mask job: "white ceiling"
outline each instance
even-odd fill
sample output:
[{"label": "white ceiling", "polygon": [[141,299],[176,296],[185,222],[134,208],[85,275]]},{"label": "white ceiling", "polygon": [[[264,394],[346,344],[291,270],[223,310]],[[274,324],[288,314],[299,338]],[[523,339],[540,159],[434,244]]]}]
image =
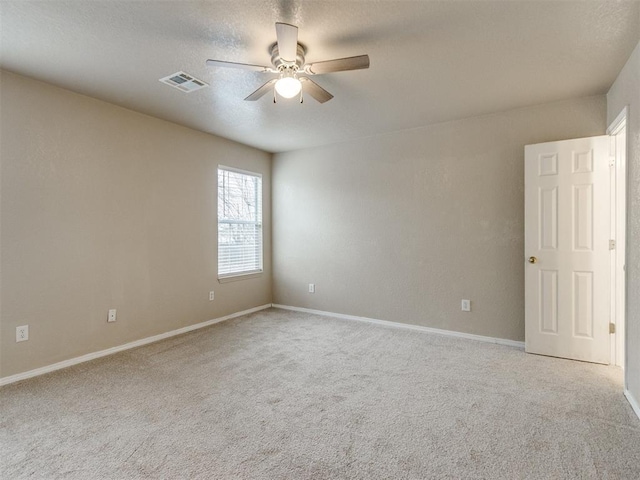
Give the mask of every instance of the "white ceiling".
[{"label": "white ceiling", "polygon": [[[138,111],[273,152],[291,150],[557,100],[606,93],[640,38],[640,1],[377,1],[296,1],[292,0],[230,1],[0,1],[1,42],[0,64],[3,68]],[[371,69],[314,76],[314,80],[336,97],[322,106],[308,97],[302,105],[294,101],[282,101],[274,105],[269,95],[254,103],[242,100],[271,76],[265,74],[204,66],[207,58],[269,65],[268,47],[275,41],[275,21],[288,22],[299,26],[299,41],[307,47],[307,62],[311,62],[369,53]],[[161,83],[157,80],[181,69],[211,84],[209,88],[186,94]]]}]

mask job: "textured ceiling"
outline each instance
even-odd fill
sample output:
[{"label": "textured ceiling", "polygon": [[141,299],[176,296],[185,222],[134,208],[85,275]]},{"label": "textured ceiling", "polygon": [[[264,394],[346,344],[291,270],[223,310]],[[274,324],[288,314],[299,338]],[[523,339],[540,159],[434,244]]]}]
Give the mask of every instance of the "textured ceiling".
[{"label": "textured ceiling", "polygon": [[[640,37],[640,1],[400,1],[96,1],[0,1],[1,42],[0,64],[3,68],[138,111],[274,152],[296,149],[562,99],[606,93]],[[269,95],[254,103],[242,100],[271,76],[265,74],[204,66],[207,58],[269,65],[268,47],[275,41],[275,21],[289,22],[299,27],[299,41],[307,47],[307,62],[311,62],[369,53],[371,69],[314,76],[314,80],[336,97],[323,105],[308,98],[303,104],[283,100],[274,105]],[[157,80],[181,69],[211,84],[209,88],[187,94],[162,84]]]}]

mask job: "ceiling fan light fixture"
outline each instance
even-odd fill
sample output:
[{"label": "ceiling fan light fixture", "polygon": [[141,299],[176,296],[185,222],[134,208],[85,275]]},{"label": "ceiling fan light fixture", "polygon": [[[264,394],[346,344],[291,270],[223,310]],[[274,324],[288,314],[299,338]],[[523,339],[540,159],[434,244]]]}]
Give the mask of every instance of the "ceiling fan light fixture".
[{"label": "ceiling fan light fixture", "polygon": [[[280,22],[276,22],[276,42],[269,48],[272,66],[268,66],[209,59],[205,62],[208,66],[234,68],[270,74],[279,74],[279,76],[268,80],[243,100],[248,101],[257,101],[268,93],[273,93],[273,102],[277,103],[277,97],[289,99],[299,96],[300,103],[303,103],[303,91],[319,103],[324,103],[332,99],[334,96],[308,77],[313,75],[369,68],[370,64],[368,55],[362,55],[310,63],[305,60],[306,48],[298,42],[298,26]],[[298,78],[298,73],[304,76]]]},{"label": "ceiling fan light fixture", "polygon": [[286,98],[292,98],[296,96],[300,93],[302,86],[300,80],[293,76],[284,76],[277,81],[275,85],[275,90],[281,97]]}]

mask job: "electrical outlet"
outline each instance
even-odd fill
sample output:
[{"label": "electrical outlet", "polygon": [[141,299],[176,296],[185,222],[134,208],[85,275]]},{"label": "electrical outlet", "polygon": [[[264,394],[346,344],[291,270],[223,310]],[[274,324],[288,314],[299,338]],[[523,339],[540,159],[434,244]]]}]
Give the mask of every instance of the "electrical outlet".
[{"label": "electrical outlet", "polygon": [[471,301],[467,299],[463,299],[461,302],[461,310],[466,312],[470,312],[471,310]]},{"label": "electrical outlet", "polygon": [[115,322],[116,320],[116,309],[110,309],[108,313],[108,322]]},{"label": "electrical outlet", "polygon": [[215,298],[214,291],[210,291],[209,294],[209,301],[214,301]]},{"label": "electrical outlet", "polygon": [[310,293],[315,293],[315,284],[311,283],[310,283],[308,287],[309,294]]},{"label": "electrical outlet", "polygon": [[29,325],[23,325],[25,326],[20,326],[16,327],[16,342],[28,341],[29,337]]}]

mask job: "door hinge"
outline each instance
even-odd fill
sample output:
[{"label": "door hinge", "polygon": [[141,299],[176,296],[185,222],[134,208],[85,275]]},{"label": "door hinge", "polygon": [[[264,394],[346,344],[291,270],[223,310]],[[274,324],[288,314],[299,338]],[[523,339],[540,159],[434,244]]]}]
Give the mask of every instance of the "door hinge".
[{"label": "door hinge", "polygon": [[613,323],[609,323],[609,333],[611,334],[615,334],[616,332],[615,324]]},{"label": "door hinge", "polygon": [[614,167],[615,165],[615,157],[610,157],[609,161],[609,165],[610,167]]},{"label": "door hinge", "polygon": [[610,240],[609,241],[609,250],[615,250],[616,246],[616,241],[612,239]]}]

